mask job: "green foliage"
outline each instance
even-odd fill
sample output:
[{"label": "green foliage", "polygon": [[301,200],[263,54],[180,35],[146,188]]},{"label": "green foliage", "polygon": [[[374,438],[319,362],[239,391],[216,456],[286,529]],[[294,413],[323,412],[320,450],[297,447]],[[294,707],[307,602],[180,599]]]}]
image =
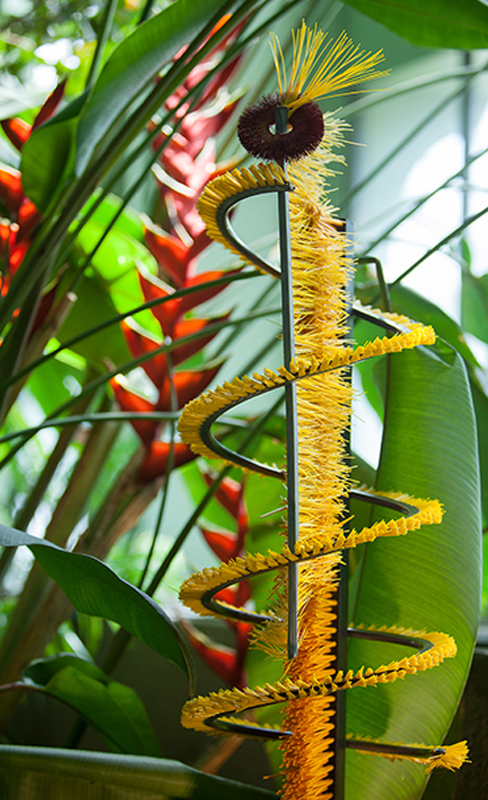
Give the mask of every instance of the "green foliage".
[{"label": "green foliage", "polygon": [[161,759],[116,756],[99,753],[78,752],[38,748],[0,746],[0,757],[3,769],[0,779],[0,787],[9,793],[11,787],[28,787],[31,792],[33,786],[38,797],[61,798],[66,797],[66,791],[75,800],[87,797],[88,786],[95,786],[94,791],[109,791],[114,800],[131,800],[135,792],[145,800],[155,800],[161,796],[194,800],[205,800],[209,797],[224,800],[231,794],[236,800],[256,800],[274,797],[274,793],[201,772],[178,762]]},{"label": "green foliage", "polygon": [[117,576],[107,565],[91,556],[66,551],[44,540],[39,540],[25,533],[0,525],[0,542],[4,547],[29,546],[37,560],[67,595],[76,609],[82,613],[105,618],[121,625],[130,633],[171,661],[189,676],[189,666],[183,642],[175,626],[160,607],[149,597]]},{"label": "green foliage", "polygon": [[466,0],[461,7],[449,0],[432,0],[427,4],[419,0],[405,0],[393,4],[385,0],[344,0],[348,4],[376,20],[400,36],[421,47],[456,48],[464,50],[488,47],[488,13],[485,4],[479,0]]},{"label": "green foliage", "polygon": [[[449,631],[457,643],[458,654],[439,668],[414,677],[407,676],[398,686],[381,686],[374,692],[352,692],[348,704],[348,730],[355,734],[413,743],[441,741],[445,736],[468,674],[478,624],[479,604],[480,543],[479,482],[475,423],[466,372],[462,361],[450,347],[439,343],[435,348],[423,349],[390,359],[388,381],[388,401],[382,451],[376,486],[379,490],[404,491],[414,496],[437,497],[446,505],[443,523],[392,541],[382,541],[367,545],[361,567],[355,574],[355,601],[350,612],[355,625],[404,625],[415,630]],[[401,782],[395,767],[387,773],[381,759],[352,753],[349,775],[352,793],[356,798],[368,797],[364,786],[381,784],[390,798],[410,798],[419,796],[425,777],[413,764],[403,769]],[[372,665],[399,657],[397,648],[386,653],[378,644],[353,640],[350,651],[353,663]]]},{"label": "green foliage", "polygon": [[[225,760],[219,743],[209,757],[202,738],[179,729],[179,711],[193,677],[186,639],[175,622],[175,594],[189,570],[210,563],[196,526],[245,539],[244,548],[253,553],[280,548],[286,490],[280,480],[232,471],[214,462],[210,473],[183,448],[174,428],[180,407],[207,383],[281,363],[275,289],[259,275],[214,273],[216,257],[225,269],[237,264],[207,248],[194,208],[199,191],[226,158],[240,159],[231,104],[246,88],[246,101],[276,88],[262,31],[326,19],[332,35],[351,24],[365,29],[367,49],[379,50],[377,21],[404,40],[403,46],[422,73],[413,81],[388,80],[388,90],[344,107],[344,118],[359,117],[359,130],[382,103],[428,102],[421,93],[429,81],[441,94],[448,79],[472,101],[469,85],[485,68],[475,52],[467,65],[430,73],[423,48],[474,50],[488,47],[488,9],[484,2],[348,0],[336,20],[337,4],[248,0],[176,0],[172,2],[30,2],[8,3],[0,52],[0,97],[4,116],[21,115],[20,130],[34,122],[40,104],[34,69],[45,64],[39,45],[67,40],[74,61],[55,63],[57,79],[69,75],[65,100],[30,131],[19,153],[5,135],[0,137],[0,160],[20,169],[21,179],[0,177],[0,392],[1,546],[0,735],[28,745],[34,738],[28,723],[18,736],[17,701],[27,693],[52,698],[81,717],[74,731],[63,730],[59,738],[76,748],[84,726],[94,729],[116,755],[52,748],[0,745],[0,795],[90,799],[104,792],[117,799],[163,797],[256,799],[277,795],[248,783],[249,763],[244,763],[245,784],[206,774],[206,764]],[[356,483],[439,499],[447,510],[441,526],[357,548],[349,557],[351,615],[355,624],[394,625],[449,632],[457,642],[458,656],[436,669],[388,686],[348,693],[347,732],[399,742],[437,744],[447,735],[456,741],[469,726],[478,684],[468,683],[461,710],[455,715],[467,679],[479,622],[480,530],[488,524],[488,276],[479,269],[467,211],[429,245],[407,225],[426,203],[439,201],[461,181],[468,200],[472,188],[460,169],[435,189],[427,185],[409,206],[402,198],[357,236],[359,252],[366,238],[384,259],[383,305],[434,327],[439,338],[436,346],[360,365],[364,409],[374,417],[382,438],[379,463],[368,453],[352,454]],[[432,117],[409,134],[409,112],[387,111],[380,125],[402,116],[401,145],[382,140],[361,180],[362,155],[347,157],[360,176],[348,199],[374,198],[443,133],[448,96]],[[426,782],[423,767],[347,752],[345,800],[419,800]],[[224,444],[262,462],[284,465],[286,429],[280,398],[262,422],[263,407],[252,404],[247,417],[228,415],[216,429]],[[282,666],[248,645],[241,629],[221,626],[223,675],[234,657],[252,685],[279,679]],[[461,319],[405,279],[434,269],[439,254],[459,265]],[[272,213],[268,205],[261,216],[237,209],[236,228],[265,253],[274,246]],[[475,762],[472,783],[430,782],[428,800],[457,800],[484,790]],[[349,654],[352,668],[401,657],[397,647],[352,641]],[[363,263],[357,270],[356,294],[364,304],[379,303],[378,275]],[[252,603],[265,610],[275,589],[272,576],[253,581]],[[373,509],[353,500],[354,527],[370,524]],[[353,330],[358,343],[379,335],[375,326],[361,320]],[[222,74],[243,47],[248,58],[238,76]],[[101,637],[87,634],[87,619],[107,620]],[[388,248],[403,241],[406,263],[399,267]],[[488,612],[488,569],[484,566],[481,610]],[[128,644],[137,638],[137,667],[130,673]],[[262,713],[262,721],[280,724],[280,712],[275,708]],[[197,320],[232,313],[200,330]],[[279,774],[280,757],[274,750],[268,772]],[[148,651],[158,656],[156,677],[150,675]],[[474,678],[487,674],[479,652]],[[211,31],[229,10],[234,17]],[[227,776],[233,775],[238,758],[229,762]],[[208,675],[196,675],[203,692]]]},{"label": "green foliage", "polygon": [[[23,179],[23,187],[26,193],[40,211],[45,212],[54,205],[70,179],[74,168],[75,150],[74,137],[78,118],[74,115],[70,118],[44,125],[30,137],[23,147],[21,164]],[[77,103],[74,112],[79,111]]]},{"label": "green foliage", "polygon": [[63,654],[59,656],[33,662],[23,675],[29,687],[33,686],[40,691],[66,704],[76,711],[100,733],[112,750],[122,753],[160,757],[161,752],[159,744],[140,699],[134,691],[125,685],[109,679],[96,665],[69,654]]}]

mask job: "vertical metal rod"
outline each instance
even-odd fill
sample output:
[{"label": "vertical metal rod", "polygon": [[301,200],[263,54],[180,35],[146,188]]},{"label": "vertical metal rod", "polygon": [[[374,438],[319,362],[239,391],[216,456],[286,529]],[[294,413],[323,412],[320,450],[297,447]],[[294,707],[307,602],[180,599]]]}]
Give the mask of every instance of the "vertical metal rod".
[{"label": "vertical metal rod", "polygon": [[[464,143],[464,161],[465,169],[463,173],[462,200],[462,222],[467,221],[469,210],[469,169],[468,164],[471,150],[470,133],[471,103],[471,98],[472,94],[470,81],[467,80],[464,87],[461,104],[461,126]],[[463,52],[463,65],[469,68],[471,64],[471,55],[469,51]]]},{"label": "vertical metal rod", "polygon": [[[348,600],[349,588],[349,554],[347,549],[341,553],[342,561],[339,573],[340,581],[337,593],[337,617],[336,656],[335,665],[337,670],[347,671],[348,632],[349,618]],[[335,721],[334,787],[334,800],[343,800],[345,791],[345,762],[346,740],[346,714],[347,692],[342,690],[336,694],[335,707],[336,714]],[[345,338],[352,339],[353,330],[352,306],[354,294],[354,276],[351,269],[345,288],[345,300],[348,323]],[[343,435],[345,455],[346,460],[350,457],[350,428],[346,428]],[[348,498],[344,498],[344,518],[349,517],[349,503]],[[344,230],[346,234],[350,233],[350,228],[344,222]],[[348,368],[347,380],[351,380],[351,369]]]},{"label": "vertical metal rod", "polygon": [[[294,335],[292,267],[288,192],[278,192],[278,213],[281,279],[283,342],[284,363],[286,368],[295,354]],[[298,491],[298,442],[296,396],[296,383],[285,386],[286,428],[287,454],[286,458],[287,470],[287,531],[289,548],[293,552],[298,539],[298,520],[299,514]],[[298,632],[297,628],[298,606],[298,567],[294,563],[288,565],[288,658],[295,658],[298,648]],[[285,135],[288,127],[288,109],[284,106],[275,108],[275,117],[276,133]],[[282,165],[286,173],[286,164]]]}]

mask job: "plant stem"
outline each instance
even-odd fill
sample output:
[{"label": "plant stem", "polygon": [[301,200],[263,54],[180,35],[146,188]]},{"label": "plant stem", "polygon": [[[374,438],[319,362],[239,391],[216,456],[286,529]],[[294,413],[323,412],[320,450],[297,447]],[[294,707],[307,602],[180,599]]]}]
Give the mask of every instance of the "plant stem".
[{"label": "plant stem", "polygon": [[[147,556],[145,565],[137,587],[142,589],[150,564],[160,531],[161,526],[168,497],[172,471],[174,467],[174,462],[175,458],[174,449],[176,430],[175,417],[170,421],[170,449],[164,477],[164,485],[162,489],[160,505],[153,533],[151,544]],[[176,389],[174,381],[174,374],[171,356],[169,354],[166,359],[166,364],[170,389],[170,409],[173,414],[177,415],[178,402]]]},{"label": "plant stem", "polygon": [[254,272],[243,272],[214,280],[185,289],[178,290],[171,294],[150,300],[124,312],[118,314],[72,337],[53,350],[28,364],[16,373],[0,383],[0,387],[8,387],[48,360],[55,357],[64,350],[71,348],[76,344],[105,329],[120,322],[128,317],[133,316],[140,312],[193,293],[208,287],[215,287],[236,281],[263,276]]},{"label": "plant stem", "polygon": [[462,224],[448,234],[431,248],[412,265],[393,281],[391,282],[390,287],[393,287],[398,284],[421,264],[431,256],[440,250],[447,243],[458,236],[468,227],[488,212],[488,206],[485,206],[482,210],[472,215],[462,222]]},{"label": "plant stem", "polygon": [[[294,358],[295,352],[291,245],[288,192],[278,192],[278,212],[282,305],[283,343],[284,364],[287,369]],[[298,541],[299,529],[298,476],[298,431],[296,382],[288,382],[285,388],[286,424],[286,467],[287,489],[287,541],[292,553]],[[298,646],[298,566],[291,562],[288,567],[288,659],[296,657]],[[276,134],[286,135],[288,126],[288,110],[285,105],[275,109]],[[286,176],[286,163],[283,167]]]},{"label": "plant stem", "polygon": [[100,70],[104,52],[110,33],[117,5],[117,0],[107,0],[104,11],[100,27],[100,31],[97,37],[97,42],[95,52],[90,67],[86,82],[85,88],[89,90],[92,88],[98,76]]},{"label": "plant stem", "polygon": [[[226,466],[220,471],[200,502],[179,533],[145,591],[149,596],[153,596],[166,574],[173,560],[180,550],[183,544],[224,478],[231,472],[232,466]],[[121,628],[114,637],[103,663],[102,668],[107,674],[112,674],[123,655],[132,637]],[[280,397],[265,415],[250,427],[243,441],[241,449],[245,450],[265,426],[269,418],[272,417],[282,401]]]}]

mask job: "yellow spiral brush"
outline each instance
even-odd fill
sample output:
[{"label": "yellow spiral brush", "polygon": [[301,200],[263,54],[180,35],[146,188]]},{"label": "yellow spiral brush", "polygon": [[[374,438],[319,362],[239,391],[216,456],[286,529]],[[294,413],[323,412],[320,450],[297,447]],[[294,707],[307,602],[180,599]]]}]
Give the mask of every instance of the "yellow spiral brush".
[{"label": "yellow spiral brush", "polygon": [[[449,747],[405,746],[344,737],[339,723],[335,696],[343,690],[389,682],[435,666],[456,653],[455,641],[443,633],[407,630],[402,628],[347,629],[347,635],[415,647],[416,653],[385,665],[364,667],[355,672],[343,667],[345,653],[339,654],[338,605],[341,553],[381,537],[400,536],[441,521],[442,510],[438,500],[423,500],[396,493],[380,495],[352,487],[346,441],[351,411],[350,367],[361,360],[435,342],[434,331],[408,319],[356,306],[353,312],[387,329],[388,335],[356,348],[347,343],[349,306],[347,288],[351,275],[345,233],[328,202],[322,202],[323,179],[331,174],[332,148],[339,143],[342,124],[329,115],[323,116],[315,101],[325,94],[334,96],[351,85],[380,75],[376,68],[383,56],[361,52],[344,34],[335,42],[328,41],[318,29],[309,30],[304,23],[293,37],[294,56],[288,80],[279,41],[273,37],[273,51],[278,72],[279,94],[267,97],[245,111],[239,123],[239,139],[251,153],[272,162],[222,174],[205,188],[198,205],[209,235],[252,264],[282,280],[284,367],[228,382],[192,401],[181,414],[179,433],[196,453],[283,480],[288,490],[288,542],[277,552],[249,555],[191,576],[181,587],[182,602],[201,615],[220,614],[258,624],[255,643],[284,659],[282,679],[276,684],[240,690],[230,689],[188,701],[183,710],[183,725],[213,733],[237,733],[282,739],[285,800],[316,798],[338,800],[342,793],[338,780],[338,751],[348,747],[394,759],[407,758],[432,767],[458,768],[467,757],[466,742]],[[251,397],[270,392],[283,386],[287,394],[287,464],[285,472],[230,451],[214,438],[210,428],[221,415]],[[232,230],[227,213],[241,199],[265,192],[278,193],[281,243],[281,271],[251,252]],[[277,571],[276,604],[265,616],[226,605],[214,596],[235,582],[273,570]],[[356,497],[397,510],[404,516],[356,531],[346,529],[347,497]],[[238,713],[277,703],[288,703],[280,730],[262,728],[238,717]]]}]

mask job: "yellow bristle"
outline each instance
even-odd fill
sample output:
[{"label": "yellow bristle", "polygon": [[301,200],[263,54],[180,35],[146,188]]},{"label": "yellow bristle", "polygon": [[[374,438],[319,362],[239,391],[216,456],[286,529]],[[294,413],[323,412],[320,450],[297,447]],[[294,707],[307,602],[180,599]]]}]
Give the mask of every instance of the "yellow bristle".
[{"label": "yellow bristle", "polygon": [[[344,125],[326,114],[324,142],[310,155],[289,165],[288,178],[294,190],[289,194],[295,339],[295,359],[273,371],[236,378],[192,401],[183,411],[178,425],[182,437],[198,455],[222,458],[222,452],[214,453],[207,429],[223,413],[251,397],[261,395],[292,382],[297,382],[299,538],[293,552],[287,544],[278,552],[248,555],[190,577],[183,585],[179,596],[193,611],[205,615],[211,613],[204,603],[230,583],[275,570],[274,601],[267,622],[254,615],[259,624],[252,641],[270,654],[283,660],[283,678],[274,685],[223,691],[189,701],[183,709],[183,725],[209,732],[208,721],[276,703],[289,703],[283,718],[283,800],[328,799],[333,797],[336,712],[333,693],[347,689],[391,683],[435,666],[456,654],[455,642],[448,635],[384,626],[369,631],[426,641],[424,650],[378,667],[362,667],[355,672],[336,669],[336,652],[338,576],[342,550],[386,537],[401,536],[442,520],[442,508],[438,500],[421,500],[394,491],[386,496],[415,507],[408,517],[377,522],[359,531],[347,529],[345,500],[351,488],[350,462],[345,449],[345,436],[350,423],[351,389],[347,371],[355,362],[435,342],[435,331],[399,315],[371,312],[388,320],[399,331],[355,348],[347,340],[345,287],[351,268],[345,255],[349,246],[332,204],[323,200],[323,179],[332,176],[331,162],[342,160],[332,153],[340,143]],[[315,28],[311,31],[303,24],[293,37],[293,62],[288,79],[283,52],[276,36],[272,43],[282,101],[291,111],[326,94],[334,96],[351,86],[382,74],[375,68],[382,59],[381,53],[364,53],[343,34],[333,43]],[[226,238],[221,225],[223,209],[260,187],[290,188],[281,166],[259,164],[223,175],[208,184],[198,204],[209,235],[258,268],[264,265]],[[298,605],[299,647],[297,657],[286,661],[287,564],[299,562]],[[412,756],[430,770],[437,766],[457,768],[467,756],[465,742],[450,747]],[[230,717],[244,732],[250,724]],[[235,464],[232,454],[223,453],[226,463]],[[227,604],[221,604],[223,614],[233,611]],[[286,471],[274,470],[275,475],[284,479]],[[247,610],[246,619],[253,620],[253,614]]]}]

